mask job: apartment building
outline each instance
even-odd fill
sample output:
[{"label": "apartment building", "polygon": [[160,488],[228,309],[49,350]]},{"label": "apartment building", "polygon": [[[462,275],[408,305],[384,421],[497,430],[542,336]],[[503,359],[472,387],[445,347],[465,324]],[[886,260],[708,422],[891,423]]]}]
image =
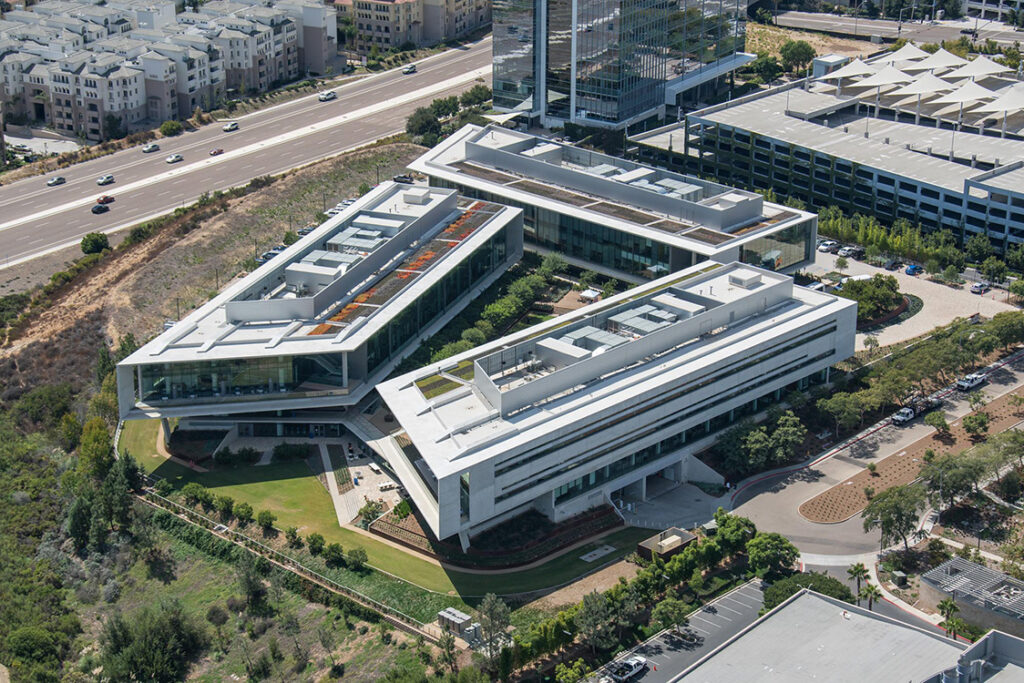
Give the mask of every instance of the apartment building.
[{"label": "apartment building", "polygon": [[930,54],[910,45],[867,62],[855,60],[827,74],[784,87],[760,92],[688,114],[684,122],[633,136],[639,158],[664,167],[693,172],[749,187],[770,188],[781,195],[799,198],[814,208],[835,205],[848,212],[872,214],[884,223],[903,218],[931,230],[948,229],[963,241],[975,234],[986,235],[998,251],[1024,241],[1024,83],[1008,68],[981,55],[970,62],[943,50]]},{"label": "apartment building", "polygon": [[[311,0],[287,0],[278,6],[270,2],[230,2],[215,0],[204,5],[204,13],[176,14],[173,0],[118,0],[102,5],[56,0],[44,0],[28,10],[9,11],[0,22],[0,91],[8,119],[51,123],[58,130],[96,140],[107,136],[107,117],[116,117],[127,127],[157,124],[165,119],[189,116],[196,108],[213,109],[230,91],[264,91],[307,74],[321,74],[334,65],[336,53],[336,12]],[[101,96],[77,95],[77,74],[81,68],[89,68],[90,92]],[[113,55],[121,61],[115,70]],[[51,92],[60,99],[51,103]]]},{"label": "apartment building", "polygon": [[557,251],[580,267],[594,269],[627,282],[644,282],[707,260],[722,262],[739,261],[772,270],[792,272],[813,260],[817,223],[817,215],[765,201],[759,194],[629,161],[493,125],[485,127],[467,125],[409,165],[412,169],[427,176],[432,185],[455,189],[464,195],[523,208],[527,242],[532,249]]},{"label": "apartment building", "polygon": [[854,353],[856,303],[796,286],[790,277],[743,264],[698,264],[378,385],[378,393],[401,428],[379,442],[381,454],[395,471],[433,533],[443,539],[457,535],[465,548],[473,534],[532,507],[557,522],[616,499],[644,499],[649,478],[660,477],[676,482],[721,480],[692,455],[712,444],[716,432],[778,400],[788,390],[827,380],[830,366]]},{"label": "apartment building", "polygon": [[340,16],[350,19],[357,32],[352,47],[358,52],[366,54],[375,47],[380,51],[397,48],[407,43],[419,46],[436,44],[449,39],[457,39],[491,23],[491,4],[485,0],[341,0],[334,2]]},{"label": "apartment building", "polygon": [[188,418],[192,426],[227,425],[249,435],[337,434],[345,409],[366,396],[421,340],[436,332],[522,256],[522,216],[516,209],[464,198],[449,190],[385,182],[246,277],[232,285],[121,363],[117,370],[119,404],[122,418]]}]

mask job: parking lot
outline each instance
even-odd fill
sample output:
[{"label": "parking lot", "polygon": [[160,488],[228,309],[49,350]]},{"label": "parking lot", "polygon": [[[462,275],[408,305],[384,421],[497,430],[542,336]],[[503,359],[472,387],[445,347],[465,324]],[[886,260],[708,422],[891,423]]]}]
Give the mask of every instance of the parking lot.
[{"label": "parking lot", "polygon": [[[760,580],[754,580],[724,595],[690,615],[688,626],[680,629],[680,633],[666,631],[617,658],[622,659],[636,654],[647,658],[648,668],[630,680],[646,683],[667,683],[680,679],[681,673],[755,621],[763,604],[762,586]],[[597,672],[596,681],[608,673],[603,669]]]}]

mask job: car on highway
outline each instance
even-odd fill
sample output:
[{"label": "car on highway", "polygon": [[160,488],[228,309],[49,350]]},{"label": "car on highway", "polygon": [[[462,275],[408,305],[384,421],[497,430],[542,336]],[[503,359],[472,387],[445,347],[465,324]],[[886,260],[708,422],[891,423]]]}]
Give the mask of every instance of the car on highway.
[{"label": "car on highway", "polygon": [[618,683],[631,680],[642,672],[647,668],[647,661],[645,657],[639,655],[635,655],[628,658],[609,664],[608,669],[612,680]]},{"label": "car on highway", "polygon": [[984,294],[991,290],[989,283],[985,282],[976,282],[970,287],[970,292],[974,294]]},{"label": "car on highway", "polygon": [[915,264],[911,264],[906,267],[905,272],[908,275],[916,276],[921,274],[924,272],[924,268],[922,266]]},{"label": "car on highway", "polygon": [[105,204],[95,204],[91,209],[92,214],[101,214],[109,211],[111,209]]},{"label": "car on highway", "polygon": [[171,164],[183,161],[183,155],[175,153],[166,157],[166,163]]},{"label": "car on highway", "polygon": [[66,179],[61,176],[56,176],[51,178],[46,182],[47,186],[52,187],[60,185],[66,183]]},{"label": "car on highway", "polygon": [[159,151],[160,147],[157,143],[148,143],[142,147],[142,153],[150,153],[154,152]]},{"label": "car on highway", "polygon": [[103,205],[113,203],[116,199],[111,195],[102,195],[96,200],[97,204]]},{"label": "car on highway", "polygon": [[239,127],[238,123],[234,121],[225,124],[222,128],[223,132],[228,132],[237,131]]},{"label": "car on highway", "polygon": [[970,373],[956,382],[956,388],[962,392],[966,392],[978,387],[985,383],[987,379],[986,375],[982,373]]},{"label": "car on highway", "polygon": [[97,179],[97,185],[104,186],[115,182],[114,176],[110,174],[106,174]]},{"label": "car on highway", "polygon": [[223,154],[224,150],[221,148],[217,148],[210,150],[209,155],[212,156],[217,156]]},{"label": "car on highway", "polygon": [[409,64],[403,68],[402,73],[405,74],[413,74],[417,72],[417,66],[414,64]]},{"label": "car on highway", "polygon": [[823,253],[835,253],[831,251],[834,247],[837,251],[840,245],[832,240],[827,240],[818,245],[817,250]]},{"label": "car on highway", "polygon": [[318,100],[321,102],[325,102],[330,101],[336,99],[337,96],[335,91],[326,91],[318,93]]}]

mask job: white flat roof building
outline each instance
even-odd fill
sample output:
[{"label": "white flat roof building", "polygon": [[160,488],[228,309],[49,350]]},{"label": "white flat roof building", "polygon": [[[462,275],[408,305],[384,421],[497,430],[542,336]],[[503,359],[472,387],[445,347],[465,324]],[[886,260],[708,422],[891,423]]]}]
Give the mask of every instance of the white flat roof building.
[{"label": "white flat roof building", "polygon": [[203,416],[352,405],[360,400],[422,339],[441,327],[471,299],[521,257],[522,222],[520,210],[458,197],[452,190],[388,183],[383,184],[205,304],[120,363],[117,370],[119,403],[122,418]]},{"label": "white flat roof building", "polygon": [[458,534],[465,545],[472,534],[532,506],[558,521],[615,498],[615,492],[634,485],[642,497],[647,476],[657,474],[680,482],[699,472],[705,481],[709,470],[691,455],[708,435],[779,397],[785,388],[827,378],[827,368],[853,353],[856,303],[793,285],[791,277],[738,263],[703,263],[378,385],[378,392],[402,429],[383,442],[382,450],[438,539]]},{"label": "white flat roof building", "polygon": [[725,262],[739,261],[774,270],[790,272],[813,260],[817,222],[815,214],[767,202],[757,194],[496,126],[467,125],[409,165],[412,169],[428,176],[432,185],[456,189],[462,194],[523,208],[527,242],[540,249],[558,251],[573,263],[633,282],[655,278],[706,260]]},{"label": "white flat roof building", "polygon": [[969,62],[941,49],[932,55],[911,47],[867,61],[855,60],[830,73],[779,88],[759,92],[689,113],[684,121],[633,136],[642,158],[669,168],[695,172],[753,188],[771,188],[780,195],[797,198],[816,208],[835,204],[849,213],[871,214],[886,224],[902,218],[930,229],[948,229],[964,240],[975,234],[987,235],[998,250],[1024,242],[1024,83],[1010,69],[981,55]]}]

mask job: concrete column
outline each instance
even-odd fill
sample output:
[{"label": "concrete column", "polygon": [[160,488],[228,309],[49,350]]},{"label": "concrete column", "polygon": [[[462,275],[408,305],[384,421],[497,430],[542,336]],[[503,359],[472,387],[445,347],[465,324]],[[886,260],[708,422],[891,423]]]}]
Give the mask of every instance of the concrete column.
[{"label": "concrete column", "polygon": [[278,422],[280,423],[276,423],[276,431],[278,437],[283,436],[284,429],[283,428],[283,423]]},{"label": "concrete column", "polygon": [[348,369],[348,352],[344,352],[342,355],[343,388],[348,388],[349,384]]}]

